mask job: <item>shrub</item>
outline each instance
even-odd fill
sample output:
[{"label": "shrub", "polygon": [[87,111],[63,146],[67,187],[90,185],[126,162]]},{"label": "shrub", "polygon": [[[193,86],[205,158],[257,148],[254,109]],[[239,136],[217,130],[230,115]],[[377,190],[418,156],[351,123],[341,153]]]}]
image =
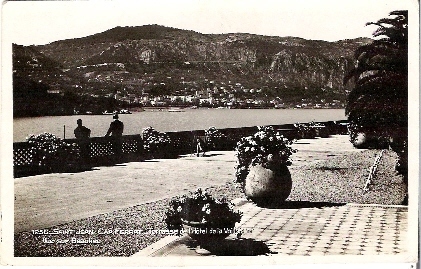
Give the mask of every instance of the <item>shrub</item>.
[{"label": "shrub", "polygon": [[186,195],[176,197],[171,200],[165,215],[165,219],[168,229],[173,230],[182,230],[182,220],[202,223],[206,224],[210,227],[232,227],[236,222],[240,222],[242,216],[241,212],[234,210],[233,204],[224,198],[220,199],[213,198],[211,195],[199,188],[197,190]]},{"label": "shrub", "polygon": [[315,138],[317,134],[317,130],[312,127],[316,125],[315,124],[314,122],[309,122],[311,123],[295,123],[294,126],[298,131],[298,135],[300,138],[309,139]]},{"label": "shrub", "polygon": [[38,166],[46,168],[55,170],[69,166],[73,165],[79,160],[80,154],[79,148],[76,143],[70,144],[66,143],[65,141],[51,133],[44,133],[37,135],[31,135],[25,140],[35,148],[35,152],[34,161]]},{"label": "shrub", "polygon": [[221,144],[226,144],[227,142],[227,136],[225,135],[220,131],[214,127],[210,127],[209,129],[205,130],[206,142],[208,147],[212,149],[216,149],[223,148],[223,145]]},{"label": "shrub", "polygon": [[235,154],[237,158],[235,177],[235,182],[239,183],[243,183],[249,172],[249,166],[252,165],[261,164],[267,168],[273,168],[280,165],[290,165],[291,163],[290,156],[297,151],[290,147],[293,141],[286,138],[274,130],[271,126],[266,127],[258,127],[258,132],[251,136],[241,138],[237,143]]},{"label": "shrub", "polygon": [[148,152],[152,154],[159,154],[168,153],[168,151],[171,151],[172,142],[170,138],[166,133],[162,133],[157,131],[153,128],[152,127],[148,127],[144,129],[143,128],[142,133],[144,149]]},{"label": "shrub", "polygon": [[382,131],[378,130],[375,128],[371,128],[360,126],[351,122],[348,124],[349,140],[353,145],[353,146],[357,148],[362,148],[383,149],[389,147],[389,142],[390,138],[382,134]]}]

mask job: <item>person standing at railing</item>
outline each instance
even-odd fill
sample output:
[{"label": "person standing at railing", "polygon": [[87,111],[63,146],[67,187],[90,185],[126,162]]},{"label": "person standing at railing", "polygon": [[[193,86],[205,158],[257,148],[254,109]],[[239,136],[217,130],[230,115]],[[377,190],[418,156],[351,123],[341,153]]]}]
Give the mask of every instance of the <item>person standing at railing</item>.
[{"label": "person standing at railing", "polygon": [[81,158],[84,162],[86,164],[88,164],[90,160],[90,144],[89,137],[90,139],[91,130],[83,125],[81,119],[77,119],[77,128],[75,128],[74,133],[75,136],[78,141],[78,144],[80,148]]},{"label": "person standing at railing", "polygon": [[112,115],[114,120],[111,122],[108,130],[105,136],[106,137],[110,136],[110,134],[112,138],[113,148],[116,155],[121,156],[122,152],[122,136],[124,128],[124,126],[123,122],[119,120],[119,118],[118,114]]}]

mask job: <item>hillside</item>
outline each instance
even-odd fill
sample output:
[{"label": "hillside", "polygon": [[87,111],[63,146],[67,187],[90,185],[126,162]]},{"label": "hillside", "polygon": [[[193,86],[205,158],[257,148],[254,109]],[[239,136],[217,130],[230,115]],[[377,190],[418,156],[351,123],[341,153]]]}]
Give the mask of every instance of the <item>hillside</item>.
[{"label": "hillside", "polygon": [[80,109],[80,107],[86,107],[93,111],[97,110],[102,111],[104,106],[111,110],[115,108],[117,104],[115,100],[104,100],[104,98],[92,98],[86,95],[81,95],[75,94],[75,85],[81,84],[82,80],[78,75],[71,72],[63,72],[61,64],[47,57],[31,46],[27,47],[13,44],[13,111],[14,117],[58,115],[69,115],[74,113],[75,109]]},{"label": "hillside", "polygon": [[[352,85],[344,87],[342,82],[344,74],[354,65],[353,52],[358,46],[368,43],[370,39],[358,39],[330,42],[290,37],[263,36],[243,33],[223,34],[207,34],[155,25],[133,27],[117,27],[101,33],[81,38],[58,41],[46,45],[30,47],[31,51],[37,51],[41,57],[61,68],[59,76],[66,77],[65,88],[77,94],[90,94],[96,96],[105,96],[118,93],[122,96],[138,100],[153,97],[168,95],[189,96],[194,94],[198,98],[210,97],[228,100],[241,101],[252,98],[265,102],[276,97],[287,103],[297,102],[304,99],[317,103],[335,100],[344,101],[347,92]],[[39,76],[44,76],[51,71],[46,70],[38,72]],[[197,96],[197,91],[204,92]],[[56,87],[61,84],[53,82]],[[16,64],[17,69],[22,68]]]}]

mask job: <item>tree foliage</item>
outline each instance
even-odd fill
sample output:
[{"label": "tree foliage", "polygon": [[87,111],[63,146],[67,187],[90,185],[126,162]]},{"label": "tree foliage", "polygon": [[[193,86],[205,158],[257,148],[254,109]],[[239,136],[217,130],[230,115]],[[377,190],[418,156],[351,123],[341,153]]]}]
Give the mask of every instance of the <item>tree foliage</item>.
[{"label": "tree foliage", "polygon": [[388,18],[381,19],[376,22],[370,22],[366,24],[379,26],[373,34],[375,40],[370,44],[359,47],[355,52],[354,56],[357,61],[355,68],[345,77],[344,82],[346,83],[351,79],[355,81],[355,86],[348,96],[347,101],[346,113],[351,126],[351,141],[358,132],[363,132],[372,137],[403,138],[407,137],[408,114],[407,99],[408,101],[408,11],[401,10],[391,12]]}]

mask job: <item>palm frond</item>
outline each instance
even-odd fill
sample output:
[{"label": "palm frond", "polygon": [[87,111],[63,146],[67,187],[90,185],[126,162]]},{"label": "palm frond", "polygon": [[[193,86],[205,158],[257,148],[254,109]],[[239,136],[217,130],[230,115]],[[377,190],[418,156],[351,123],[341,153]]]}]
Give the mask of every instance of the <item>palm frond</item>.
[{"label": "palm frond", "polygon": [[344,84],[353,77],[354,81],[354,87],[347,98],[346,114],[351,125],[381,134],[392,134],[394,129],[399,128],[403,128],[407,127],[408,91],[408,36],[407,21],[408,11],[394,11],[389,14],[397,17],[391,18],[385,18],[375,22],[370,22],[366,24],[379,26],[372,36],[377,37],[372,43],[361,46],[355,50],[354,56],[357,61],[356,65],[344,78]]},{"label": "palm frond", "polygon": [[406,22],[407,21],[408,15],[408,10],[397,10],[390,12],[389,15],[393,15],[398,16],[405,18]]},{"label": "palm frond", "polygon": [[400,28],[407,24],[407,20],[406,23],[402,20],[399,20],[387,18],[384,18],[377,21],[377,24],[384,25],[382,24],[387,24],[392,26],[396,28]]}]

